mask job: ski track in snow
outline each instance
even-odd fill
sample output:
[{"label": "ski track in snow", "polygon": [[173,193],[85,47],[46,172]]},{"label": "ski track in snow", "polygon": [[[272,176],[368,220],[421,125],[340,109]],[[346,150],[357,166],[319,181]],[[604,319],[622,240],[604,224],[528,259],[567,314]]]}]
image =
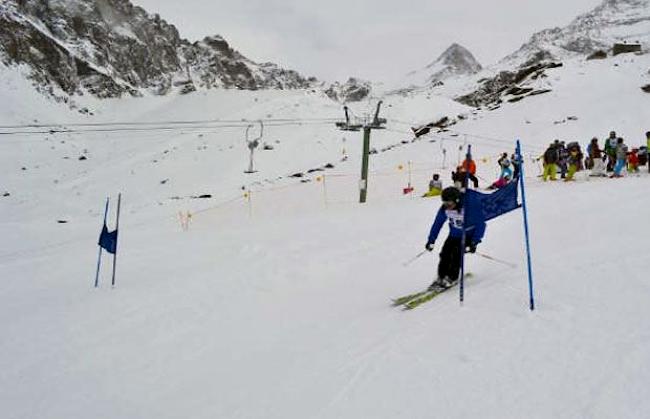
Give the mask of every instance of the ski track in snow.
[{"label": "ski track in snow", "polygon": [[[647,261],[648,171],[618,179],[592,179],[580,172],[575,183],[542,183],[533,160],[553,138],[585,140],[617,130],[631,147],[642,142],[650,96],[639,91],[639,76],[650,66],[648,55],[612,58],[601,62],[572,61],[549,73],[554,91],[488,112],[478,112],[451,128],[463,133],[476,133],[505,143],[469,137],[479,164],[479,175],[488,182],[495,176],[495,157],[520,137],[524,148],[537,309],[530,313],[521,214],[517,211],[490,222],[479,251],[518,265],[514,269],[470,254],[464,306],[459,305],[457,287],[408,313],[391,306],[389,299],[424,288],[433,280],[442,235],[434,250],[405,267],[401,265],[422,249],[439,200],[419,198],[433,171],[439,171],[448,185],[448,169],[442,170],[441,138],[429,137],[372,156],[367,205],[357,205],[361,134],[337,132],[333,125],[271,128],[264,134],[277,148],[256,154],[257,174],[243,175],[249,161],[242,129],[197,133],[22,136],[0,146],[1,195],[0,216],[0,316],[5,320],[0,348],[0,403],[8,419],[77,417],[236,418],[477,418],[643,418],[650,407],[644,391],[650,372]],[[307,118],[341,116],[339,107],[310,92],[249,92],[213,91],[189,96],[100,102],[85,98],[101,120],[175,120],[260,118],[266,115]],[[16,108],[0,107],[0,120],[4,124],[84,119],[39,97],[13,73],[7,73],[7,103],[17,103]],[[116,289],[110,287],[111,258],[104,254],[100,288],[93,289],[99,231],[105,197],[123,193]],[[449,110],[470,112],[445,98],[414,96],[386,98],[382,114],[399,121],[430,122]],[[378,150],[408,138],[405,125],[392,124],[393,130],[372,132],[372,143]],[[453,165],[464,137],[446,136],[447,166]],[[286,176],[331,162],[336,168],[305,176],[306,184]],[[415,195],[403,196],[408,161],[412,161]],[[187,233],[178,224],[178,210],[194,213]],[[75,160],[87,148],[88,161]],[[579,119],[554,124],[572,114]],[[314,178],[325,173],[326,187]],[[114,223],[114,207],[110,208],[109,227]],[[190,199],[209,192],[211,199]],[[349,158],[341,163],[343,147]]]}]

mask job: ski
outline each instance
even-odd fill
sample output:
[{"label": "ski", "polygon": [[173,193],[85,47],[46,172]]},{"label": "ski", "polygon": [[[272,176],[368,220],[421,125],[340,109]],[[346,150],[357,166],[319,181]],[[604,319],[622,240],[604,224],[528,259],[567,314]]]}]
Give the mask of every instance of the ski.
[{"label": "ski", "polygon": [[[427,290],[406,295],[392,300],[392,305],[396,307],[398,306],[402,306],[403,310],[411,310],[431,300],[435,297],[444,292],[457,286],[458,281],[448,288],[441,287],[437,287],[431,290],[427,289]],[[473,276],[472,273],[466,273],[464,278],[469,278]]]},{"label": "ski", "polygon": [[429,292],[429,290],[425,290],[425,291],[418,292],[392,299],[392,305],[395,306],[399,306],[404,304],[408,302],[413,299],[417,298]]},{"label": "ski", "polygon": [[438,287],[432,290],[427,291],[422,295],[416,298],[410,300],[403,304],[403,310],[411,310],[425,303],[431,301],[435,297],[441,294],[450,289],[454,288],[458,284],[454,284],[449,288]]}]

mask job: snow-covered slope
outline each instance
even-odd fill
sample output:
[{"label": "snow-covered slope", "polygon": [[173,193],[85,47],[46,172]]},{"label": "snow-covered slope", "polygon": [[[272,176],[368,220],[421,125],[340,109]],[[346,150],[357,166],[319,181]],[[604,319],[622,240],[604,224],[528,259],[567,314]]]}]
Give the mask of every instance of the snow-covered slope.
[{"label": "snow-covered slope", "polygon": [[[77,113],[34,92],[17,67],[0,68],[0,163],[0,317],[4,319],[0,344],[0,404],[3,418],[377,418],[644,418],[650,409],[644,386],[650,379],[647,239],[650,234],[647,166],[621,179],[597,179],[580,172],[575,183],[542,183],[537,157],[552,139],[585,142],[614,130],[633,148],[645,142],[650,96],[638,87],[649,82],[650,55],[621,55],[601,61],[568,58],[537,80],[553,91],[502,105],[493,111],[473,109],[426,90],[384,97],[380,116],[387,118],[387,129],[372,131],[368,203],[357,204],[363,133],[338,131],[333,122],[343,117],[340,107],[319,91],[201,91],[191,95],[102,100],[77,97]],[[434,279],[438,249],[405,267],[403,263],[421,251],[439,201],[419,198],[434,171],[449,185],[449,172],[471,143],[482,187],[497,176],[496,155],[511,151],[518,137],[523,143],[537,309],[529,312],[521,212],[514,212],[490,222],[480,252],[517,265],[513,268],[476,255],[468,255],[465,303],[461,306],[454,290],[409,313],[390,308],[390,298],[424,288]],[[114,227],[115,197],[122,193],[116,288],[110,286],[112,259],[104,253],[99,289],[93,289],[99,236],[106,196],[113,198],[108,225]],[[447,116],[457,121],[447,129],[414,139],[410,128]],[[245,141],[260,136],[260,119],[265,124],[261,142],[273,147],[254,151],[256,174],[246,174],[249,152]],[[354,118],[373,114],[377,98],[349,106]],[[470,81],[457,80],[435,90],[453,97]],[[409,183],[416,192],[402,195]]]},{"label": "snow-covered slope", "polygon": [[[170,121],[219,119],[245,122],[232,128],[209,125],[161,130],[90,132],[2,136],[0,210],[0,273],[1,317],[6,319],[0,349],[0,401],[7,418],[114,417],[381,418],[470,417],[503,418],[641,417],[650,407],[643,391],[650,365],[645,347],[649,344],[645,244],[650,228],[647,222],[647,173],[615,180],[592,180],[581,175],[574,184],[543,184],[537,177],[539,164],[531,159],[553,138],[584,140],[614,129],[632,145],[640,144],[650,97],[636,87],[649,56],[619,56],[614,61],[572,62],[552,72],[555,91],[489,112],[476,112],[443,98],[423,95],[387,97],[381,114],[389,119],[388,130],[373,132],[369,203],[356,205],[361,133],[340,133],[327,118],[341,116],[340,109],[320,93],[214,91],[196,95],[83,103],[95,110],[91,121]],[[525,149],[537,310],[529,313],[520,213],[514,213],[490,223],[481,252],[518,264],[515,269],[472,255],[467,262],[474,276],[467,284],[465,305],[460,307],[454,291],[408,314],[389,307],[389,298],[425,287],[434,277],[436,257],[427,255],[406,268],[401,264],[420,251],[438,202],[400,194],[410,180],[420,194],[433,171],[441,172],[445,181],[465,142],[472,143],[483,186],[496,175],[495,155],[510,149],[518,136]],[[105,196],[120,193],[123,199],[116,289],[108,285],[111,264],[105,255],[100,289],[93,289],[99,231]],[[409,121],[465,112],[466,117],[449,131],[410,142]],[[244,138],[246,122],[267,119],[263,140],[275,145],[274,150],[256,151],[256,175],[243,174],[249,160]],[[68,108],[43,107],[42,114],[60,122],[70,117]],[[5,104],[3,122],[29,120]],[[336,167],[294,178],[286,176],[328,164]],[[179,213],[192,215],[187,232],[180,228]],[[611,215],[623,211],[630,222],[611,222]],[[303,125],[280,125],[298,119]],[[191,198],[210,193],[211,199]]]}]

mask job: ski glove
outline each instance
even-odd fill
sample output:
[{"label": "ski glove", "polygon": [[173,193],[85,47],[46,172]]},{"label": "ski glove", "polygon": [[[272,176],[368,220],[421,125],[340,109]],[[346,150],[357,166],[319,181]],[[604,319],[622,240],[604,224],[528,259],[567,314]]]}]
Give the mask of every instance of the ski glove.
[{"label": "ski glove", "polygon": [[479,243],[471,242],[466,246],[466,253],[474,253],[476,252],[476,248],[478,244]]},{"label": "ski glove", "polygon": [[434,242],[427,242],[425,246],[425,249],[430,252],[433,250],[434,246]]}]

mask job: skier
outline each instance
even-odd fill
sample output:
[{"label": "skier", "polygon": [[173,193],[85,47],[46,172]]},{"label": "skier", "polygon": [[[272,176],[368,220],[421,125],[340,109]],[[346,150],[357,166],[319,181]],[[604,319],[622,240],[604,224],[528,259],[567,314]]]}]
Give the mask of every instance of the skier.
[{"label": "skier", "polygon": [[513,174],[511,167],[510,169],[511,162],[509,158],[508,157],[507,153],[503,153],[499,159],[498,158],[498,163],[500,167],[501,170],[499,178],[503,178],[507,176],[511,178],[512,178]]},{"label": "skier", "polygon": [[428,192],[423,195],[423,197],[431,197],[440,195],[443,188],[442,185],[442,181],[440,180],[440,176],[438,173],[434,173],[436,174],[433,174],[432,178],[429,182],[429,188]]},{"label": "skier", "polygon": [[588,152],[589,164],[591,171],[590,176],[606,176],[606,170],[605,163],[603,159],[607,158],[599,147],[597,137],[593,137],[589,145],[587,152]]},{"label": "skier", "polygon": [[628,166],[628,173],[634,173],[639,172],[638,165],[639,167],[639,162],[638,151],[640,151],[636,148],[633,148],[628,154],[627,158]]},{"label": "skier", "polygon": [[544,165],[543,177],[543,181],[547,181],[550,176],[550,181],[555,181],[556,179],[557,168],[556,164],[558,159],[558,152],[555,143],[551,143],[547,149],[541,157],[543,160]]},{"label": "skier", "polygon": [[476,174],[476,165],[473,159],[467,159],[467,157],[457,169],[457,175],[462,182],[464,182],[464,178],[466,175],[468,179],[472,181],[475,189],[479,189],[479,184],[478,179],[475,174]]},{"label": "skier", "polygon": [[504,177],[500,177],[486,189],[490,190],[500,189],[506,186],[510,183],[510,177],[507,173]]},{"label": "skier", "polygon": [[608,158],[607,163],[607,167],[606,169],[608,173],[614,170],[616,159],[616,151],[617,139],[615,131],[611,131],[608,138],[605,141],[604,151]]},{"label": "skier", "polygon": [[615,149],[616,153],[616,164],[614,168],[614,173],[609,178],[615,178],[622,177],[621,173],[626,164],[628,148],[623,139],[619,137],[617,140],[617,144]]},{"label": "skier", "polygon": [[519,176],[521,169],[521,165],[523,162],[523,157],[518,157],[514,155],[516,154],[512,154],[511,157],[511,162],[512,160],[514,170],[512,179],[513,178],[515,180],[519,178]]},{"label": "skier", "polygon": [[568,152],[568,157],[567,161],[569,165],[567,175],[564,181],[573,181],[574,174],[580,169],[580,165],[583,159],[583,155],[578,144],[579,143],[571,143]]},{"label": "skier", "polygon": [[442,247],[438,267],[438,278],[429,286],[430,291],[437,288],[448,288],[454,285],[458,280],[461,264],[461,247],[463,232],[463,221],[469,226],[465,231],[465,252],[474,253],[484,234],[486,226],[485,221],[464,220],[464,212],[461,191],[454,187],[447,187],[441,193],[442,205],[439,209],[429,234],[425,247],[427,251],[432,251],[438,235],[446,220],[449,220],[450,232]]}]

